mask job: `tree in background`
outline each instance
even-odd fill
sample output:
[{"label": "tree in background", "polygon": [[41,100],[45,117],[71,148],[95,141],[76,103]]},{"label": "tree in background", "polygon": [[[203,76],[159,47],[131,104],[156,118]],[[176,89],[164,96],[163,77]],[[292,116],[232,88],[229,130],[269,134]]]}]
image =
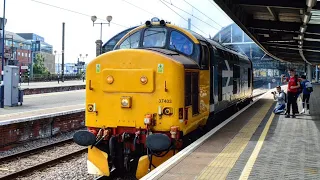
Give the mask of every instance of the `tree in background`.
[{"label": "tree in background", "polygon": [[48,70],[44,65],[44,58],[42,54],[38,53],[37,53],[35,58],[34,60],[33,69],[33,73],[36,74],[48,74],[49,71]]}]

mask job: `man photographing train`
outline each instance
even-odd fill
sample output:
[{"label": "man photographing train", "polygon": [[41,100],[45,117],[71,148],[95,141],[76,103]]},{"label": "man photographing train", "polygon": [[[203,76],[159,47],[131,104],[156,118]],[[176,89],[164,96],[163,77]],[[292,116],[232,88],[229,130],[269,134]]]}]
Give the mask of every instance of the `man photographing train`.
[{"label": "man photographing train", "polygon": [[286,95],[283,90],[282,91],[280,86],[277,86],[276,88],[277,92],[271,92],[273,95],[275,100],[277,100],[277,104],[273,111],[275,114],[279,114],[283,112],[284,112],[286,105],[285,106],[286,100]]},{"label": "man photographing train", "polygon": [[285,75],[282,75],[281,77],[281,81],[284,83],[288,82],[287,94],[288,98],[287,103],[287,115],[284,117],[289,118],[290,118],[290,107],[292,107],[292,118],[295,118],[295,109],[299,109],[297,107],[297,96],[298,88],[300,88],[300,84],[297,77],[296,78],[294,69],[290,69],[289,72],[290,77],[285,78]]}]

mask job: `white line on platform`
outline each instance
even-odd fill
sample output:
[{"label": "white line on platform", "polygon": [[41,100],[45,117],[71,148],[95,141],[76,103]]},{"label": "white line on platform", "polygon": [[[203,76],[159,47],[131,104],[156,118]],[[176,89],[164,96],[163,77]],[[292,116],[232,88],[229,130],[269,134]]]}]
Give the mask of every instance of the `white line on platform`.
[{"label": "white line on platform", "polygon": [[233,115],[226,120],[210,131],[204,135],[199,139],[191,144],[175,155],[169,159],[153,170],[142,178],[141,180],[145,180],[158,179],[161,177],[168,171],[190,154],[201,145],[210,137],[240,114],[250,107],[258,101],[268,93],[264,93],[263,95],[259,97],[251,103]]},{"label": "white line on platform", "polygon": [[75,109],[64,111],[50,113],[38,115],[26,117],[13,119],[6,120],[0,121],[0,126],[2,126],[10,124],[19,123],[23,122],[32,121],[40,119],[48,118],[53,117],[65,115],[75,113],[82,112],[86,109],[85,108],[81,108],[79,109]]},{"label": "white line on platform", "polygon": [[75,93],[79,93],[79,92],[83,91],[83,93],[85,93],[85,89],[80,89],[82,90],[65,91],[59,92],[46,93],[42,94],[38,94],[24,95],[23,99],[28,99],[41,97],[45,97],[59,95],[63,95]]}]

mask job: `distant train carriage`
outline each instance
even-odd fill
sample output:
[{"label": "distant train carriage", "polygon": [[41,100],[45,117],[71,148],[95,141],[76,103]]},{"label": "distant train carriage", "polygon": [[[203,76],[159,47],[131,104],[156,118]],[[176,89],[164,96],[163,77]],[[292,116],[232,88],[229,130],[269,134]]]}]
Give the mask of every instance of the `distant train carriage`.
[{"label": "distant train carriage", "polygon": [[74,141],[80,145],[88,146],[88,172],[94,174],[108,176],[112,173],[121,172],[131,172],[140,178],[172,156],[183,147],[186,137],[200,127],[207,127],[214,122],[218,113],[231,107],[237,107],[249,103],[252,98],[253,85],[252,64],[248,58],[238,53],[226,48],[211,40],[177,26],[169,24],[162,20],[154,22],[147,21],[144,25],[135,28],[126,34],[117,44],[114,50],[98,56],[88,64],[86,82],[86,125],[89,131],[79,131],[74,136]]}]

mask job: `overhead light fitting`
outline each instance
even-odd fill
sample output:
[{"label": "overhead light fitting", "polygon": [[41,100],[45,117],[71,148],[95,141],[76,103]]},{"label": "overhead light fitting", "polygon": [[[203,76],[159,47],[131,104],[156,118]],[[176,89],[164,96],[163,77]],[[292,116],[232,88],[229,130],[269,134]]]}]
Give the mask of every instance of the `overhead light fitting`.
[{"label": "overhead light fitting", "polygon": [[307,0],[306,3],[306,4],[308,7],[312,7],[315,6],[315,5],[317,1],[313,0]]},{"label": "overhead light fitting", "polygon": [[301,49],[302,49],[302,45],[297,46]]},{"label": "overhead light fitting", "polygon": [[311,17],[311,14],[310,13],[306,13],[305,15],[304,13],[303,19],[303,23],[306,24],[308,23]]},{"label": "overhead light fitting", "polygon": [[302,35],[298,35],[298,39],[302,40],[304,36]]},{"label": "overhead light fitting", "polygon": [[301,46],[303,43],[303,41],[298,41],[298,42]]},{"label": "overhead light fitting", "polygon": [[300,33],[305,33],[307,26],[300,26]]}]

